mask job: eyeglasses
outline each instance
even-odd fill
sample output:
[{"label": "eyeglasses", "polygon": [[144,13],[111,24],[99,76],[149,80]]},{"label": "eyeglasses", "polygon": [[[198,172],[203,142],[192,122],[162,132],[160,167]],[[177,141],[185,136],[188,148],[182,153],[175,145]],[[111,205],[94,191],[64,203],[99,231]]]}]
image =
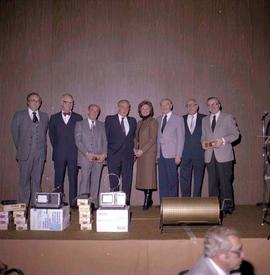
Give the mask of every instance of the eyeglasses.
[{"label": "eyeglasses", "polygon": [[64,104],[73,104],[73,101],[63,101]]},{"label": "eyeglasses", "polygon": [[242,245],[239,249],[235,250],[229,250],[229,252],[230,252],[237,255],[239,257],[240,257],[243,251],[243,247]]}]

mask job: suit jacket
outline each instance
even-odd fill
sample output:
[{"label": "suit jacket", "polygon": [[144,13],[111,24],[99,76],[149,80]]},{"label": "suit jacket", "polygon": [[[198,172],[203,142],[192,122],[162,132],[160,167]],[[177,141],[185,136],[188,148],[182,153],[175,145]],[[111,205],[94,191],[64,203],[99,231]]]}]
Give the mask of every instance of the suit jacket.
[{"label": "suit jacket", "polygon": [[211,263],[209,259],[205,257],[202,257],[189,272],[188,275],[219,275],[215,268],[214,267]]},{"label": "suit jacket", "polygon": [[[13,117],[12,121],[11,126],[12,137],[17,151],[16,154],[16,160],[24,161],[28,159],[30,153],[32,141],[32,133],[30,129],[33,125],[33,122],[30,117],[27,109],[25,110],[16,112]],[[38,139],[39,141],[38,146],[36,149],[40,151],[42,157],[46,160],[46,148],[47,150],[46,136],[48,125],[49,118],[47,113],[41,112],[39,110],[39,117],[40,117],[38,133]]]},{"label": "suit jacket", "polygon": [[122,130],[119,120],[118,114],[115,115],[107,116],[105,120],[105,127],[108,145],[108,158],[113,157],[122,156],[122,154],[130,156],[131,155],[133,155],[134,142],[136,127],[137,124],[135,118],[131,117],[127,117],[129,123],[129,127],[130,127],[128,135],[125,135]]},{"label": "suit jacket", "polygon": [[162,153],[165,158],[175,158],[177,155],[181,157],[182,155],[184,144],[185,134],[185,130],[183,118],[177,115],[172,113],[170,118],[167,122],[166,126],[162,134],[161,131],[162,116],[159,116],[157,119],[159,123],[158,135],[157,142],[158,147],[157,150],[157,158],[161,157],[160,156],[160,150],[162,150]]},{"label": "suit jacket", "polygon": [[91,131],[87,118],[82,121],[78,121],[76,124],[75,129],[75,139],[76,145],[78,149],[78,165],[81,166],[90,162],[84,157],[87,152],[95,154],[107,154],[107,141],[105,131],[105,123],[97,120],[95,125],[93,129]]},{"label": "suit jacket", "polygon": [[220,148],[212,148],[205,150],[205,163],[209,163],[211,160],[213,152],[215,153],[216,160],[219,162],[224,162],[233,161],[234,157],[233,151],[231,143],[239,138],[239,130],[233,117],[231,114],[220,112],[219,118],[217,120],[214,132],[212,132],[210,122],[210,115],[203,118],[202,125],[202,136],[201,141],[210,141],[214,140],[218,138],[224,138],[225,142],[225,145],[221,145]]},{"label": "suit jacket", "polygon": [[202,147],[201,141],[202,131],[202,120],[206,115],[198,113],[197,114],[196,125],[192,134],[191,134],[187,123],[187,119],[188,115],[184,115],[183,117],[185,126],[185,140],[183,152],[182,158],[192,159],[199,159],[204,160],[204,150]]},{"label": "suit jacket", "polygon": [[68,158],[71,160],[77,160],[77,148],[75,142],[75,126],[77,121],[81,121],[83,119],[81,115],[74,112],[72,112],[69,120],[66,125],[62,117],[62,111],[52,115],[49,122],[49,135],[51,143],[53,148],[53,152],[52,157],[53,161],[60,160],[60,161],[65,160]]}]

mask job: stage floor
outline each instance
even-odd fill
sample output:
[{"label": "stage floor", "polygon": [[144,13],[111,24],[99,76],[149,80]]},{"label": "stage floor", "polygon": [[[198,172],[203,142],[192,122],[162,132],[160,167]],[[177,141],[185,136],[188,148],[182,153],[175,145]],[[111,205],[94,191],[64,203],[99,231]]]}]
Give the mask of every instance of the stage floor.
[{"label": "stage floor", "polygon": [[[165,230],[165,232],[161,233],[160,228],[160,213],[159,206],[154,206],[147,211],[143,211],[141,207],[137,206],[130,206],[130,212],[131,216],[128,233],[96,233],[95,223],[94,221],[92,231],[80,231],[79,222],[78,210],[71,210],[71,224],[67,229],[62,232],[34,231],[16,231],[14,226],[11,224],[9,231],[0,231],[0,239],[35,240],[118,240],[159,240],[182,239],[203,238],[205,233],[209,226],[198,226],[190,225],[183,226],[170,230]],[[270,226],[266,224],[263,226],[261,225],[262,219],[262,209],[255,206],[246,205],[236,206],[234,213],[223,218],[223,225],[235,227],[239,231],[242,238],[266,238],[270,233]]]},{"label": "stage floor", "polygon": [[[182,270],[189,269],[203,253],[203,240],[205,233],[209,226],[183,226],[179,228],[161,233],[160,228],[160,213],[158,205],[144,212],[139,206],[130,207],[131,217],[128,233],[97,233],[94,225],[92,231],[80,231],[78,210],[72,211],[71,216],[71,225],[62,232],[26,231],[16,231],[13,225],[8,231],[0,231],[0,260],[9,266],[21,268],[28,275],[71,275],[76,274],[85,275],[176,275]],[[244,206],[237,206],[233,215],[227,216],[223,219],[223,225],[232,226],[239,230],[244,248],[245,260],[253,266],[254,272],[247,274],[265,275],[269,274],[270,266],[270,240],[266,240],[270,232],[270,225],[261,226],[262,210],[255,206]]]}]

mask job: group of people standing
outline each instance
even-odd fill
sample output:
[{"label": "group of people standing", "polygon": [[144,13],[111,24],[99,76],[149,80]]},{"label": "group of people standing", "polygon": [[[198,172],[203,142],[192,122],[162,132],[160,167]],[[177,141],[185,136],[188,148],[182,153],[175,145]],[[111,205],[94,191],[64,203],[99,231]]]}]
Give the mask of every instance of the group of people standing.
[{"label": "group of people standing", "polygon": [[[232,213],[234,205],[232,182],[233,182],[233,154],[232,143],[239,138],[239,131],[233,116],[221,111],[221,104],[217,97],[208,98],[207,105],[210,114],[208,116],[198,113],[199,107],[195,99],[188,100],[186,104],[187,114],[182,117],[173,112],[173,103],[169,98],[165,98],[160,101],[160,107],[161,115],[155,119],[153,104],[148,100],[142,101],[138,106],[138,113],[141,119],[137,124],[135,118],[129,116],[130,104],[125,98],[117,103],[117,114],[107,116],[104,123],[98,120],[101,110],[98,104],[89,104],[87,118],[83,119],[81,115],[73,112],[74,100],[71,94],[64,94],[61,99],[61,111],[52,115],[50,119],[47,114],[39,110],[42,102],[40,95],[36,93],[32,93],[27,96],[27,110],[16,112],[12,120],[12,136],[17,152],[16,157],[19,164],[20,178],[20,201],[29,204],[33,204],[34,192],[41,192],[41,179],[46,157],[46,133],[49,128],[49,137],[52,145],[55,176],[55,191],[64,193],[64,180],[67,168],[69,185],[69,202],[71,207],[76,207],[76,197],[86,194],[90,194],[94,206],[98,208],[98,197],[102,167],[107,163],[111,191],[118,191],[120,187],[120,177],[122,186],[121,190],[126,193],[127,203],[129,205],[132,182],[134,161],[137,161],[136,188],[143,191],[145,195],[143,209],[148,210],[153,205],[152,192],[158,189],[160,197],[178,197],[178,168],[180,164],[180,179],[181,195],[187,197],[200,197],[204,175],[205,163],[208,171],[209,189],[209,195],[218,197],[225,213]],[[81,178],[77,188],[78,167],[81,167]],[[194,170],[194,185],[192,193],[192,174]],[[159,186],[157,188],[157,170]]]}]

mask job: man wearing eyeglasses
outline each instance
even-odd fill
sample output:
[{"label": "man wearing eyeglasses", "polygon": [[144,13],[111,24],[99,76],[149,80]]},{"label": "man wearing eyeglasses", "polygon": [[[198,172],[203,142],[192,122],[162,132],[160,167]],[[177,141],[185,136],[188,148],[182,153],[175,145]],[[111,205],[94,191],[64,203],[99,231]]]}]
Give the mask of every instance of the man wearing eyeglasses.
[{"label": "man wearing eyeglasses", "polygon": [[202,128],[202,120],[205,115],[198,113],[199,107],[195,99],[189,99],[186,104],[187,114],[183,116],[185,127],[185,140],[181,163],[180,168],[180,181],[181,191],[182,197],[191,197],[191,187],[192,173],[194,170],[194,180],[193,197],[200,197],[205,165],[204,160],[204,151],[201,144]]},{"label": "man wearing eyeglasses", "polygon": [[[235,229],[222,226],[215,226],[210,228],[206,234],[204,242],[204,257],[200,258],[199,260],[189,272],[188,275],[229,275],[233,271],[237,271],[239,269],[244,257],[243,247],[238,233]],[[239,272],[233,272],[233,274],[242,274]]]},{"label": "man wearing eyeglasses", "polygon": [[203,148],[205,151],[205,161],[208,173],[208,181],[209,197],[218,197],[222,208],[223,208],[224,214],[231,214],[234,210],[233,187],[232,188],[233,178],[233,166],[234,156],[232,144],[234,142],[239,138],[239,131],[234,117],[230,114],[221,111],[221,103],[217,97],[210,97],[207,101],[208,110],[210,114],[203,119],[202,124],[202,136],[201,140]]},{"label": "man wearing eyeglasses", "polygon": [[42,103],[42,99],[38,93],[29,93],[26,99],[28,108],[25,110],[16,112],[13,117],[11,125],[11,130],[13,139],[16,149],[16,156],[19,166],[19,180],[20,184],[19,199],[21,203],[25,203],[28,207],[31,199],[33,205],[34,201],[34,194],[41,191],[41,179],[44,167],[46,156],[47,143],[46,142],[46,135],[48,127],[48,120],[49,122],[48,114],[40,111],[39,109]]},{"label": "man wearing eyeglasses", "polygon": [[68,171],[69,191],[69,202],[71,208],[76,208],[77,186],[77,176],[78,172],[77,163],[77,157],[78,151],[75,142],[75,126],[77,121],[81,121],[83,119],[81,115],[73,112],[74,102],[72,95],[68,94],[63,94],[61,100],[61,106],[62,110],[57,113],[52,115],[49,122],[49,135],[53,150],[52,158],[54,162],[55,178],[55,191],[64,193],[64,182],[66,167]]}]

